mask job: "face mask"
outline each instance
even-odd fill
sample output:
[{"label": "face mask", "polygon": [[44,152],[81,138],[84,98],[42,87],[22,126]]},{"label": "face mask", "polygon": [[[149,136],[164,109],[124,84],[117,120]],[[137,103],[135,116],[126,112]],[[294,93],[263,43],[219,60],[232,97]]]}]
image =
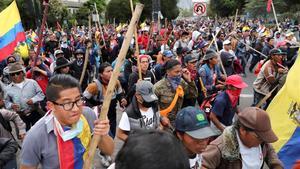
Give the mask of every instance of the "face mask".
[{"label": "face mask", "polygon": [[232,96],[239,97],[241,93],[241,89],[236,89],[238,90],[228,90],[228,91]]},{"label": "face mask", "polygon": [[73,127],[69,130],[64,131],[62,127],[56,118],[54,116],[54,120],[55,126],[59,135],[60,135],[63,140],[63,141],[67,141],[72,139],[79,135],[82,132],[83,128],[83,123],[81,119],[76,123],[74,127]]},{"label": "face mask", "polygon": [[155,101],[151,102],[149,102],[143,101],[142,106],[143,104],[143,107],[149,108],[154,106],[155,105]]},{"label": "face mask", "polygon": [[77,65],[80,66],[83,64],[83,59],[81,58],[80,57],[77,61]]},{"label": "face mask", "polygon": [[181,80],[181,76],[179,75],[180,76],[168,77],[168,78],[174,90],[175,89],[176,89],[178,85],[180,85]]}]

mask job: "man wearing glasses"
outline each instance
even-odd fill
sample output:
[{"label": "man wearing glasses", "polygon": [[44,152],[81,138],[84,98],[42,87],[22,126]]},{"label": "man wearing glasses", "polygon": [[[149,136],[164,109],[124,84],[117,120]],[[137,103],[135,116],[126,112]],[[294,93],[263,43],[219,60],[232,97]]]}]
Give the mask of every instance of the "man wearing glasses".
[{"label": "man wearing glasses", "polygon": [[226,128],[221,136],[209,144],[205,151],[201,154],[203,158],[202,163],[203,168],[207,168],[210,169],[214,168],[239,169],[245,168],[249,169],[270,168],[283,169],[283,166],[281,162],[278,158],[275,151],[270,143],[275,143],[278,139],[274,132],[273,132],[268,114],[264,110],[254,107],[248,107],[238,114],[238,120],[234,124],[234,125]]},{"label": "man wearing glasses", "polygon": [[32,126],[43,116],[39,112],[39,102],[43,100],[45,96],[44,95],[38,83],[34,80],[25,78],[25,69],[20,63],[16,62],[9,65],[9,69],[8,73],[12,83],[7,86],[6,89],[7,96],[5,99],[6,108],[14,111],[18,113],[23,121],[26,123],[26,130],[29,130],[31,126]]},{"label": "man wearing glasses", "polygon": [[82,168],[88,152],[90,142],[93,134],[102,136],[101,140],[98,144],[98,148],[105,154],[111,155],[113,153],[114,145],[112,138],[108,135],[109,127],[109,120],[104,120],[100,121],[96,116],[92,109],[85,107],[82,99],[79,82],[74,78],[69,75],[56,75],[50,80],[46,90],[47,105],[50,111],[38,122],[36,123],[28,133],[23,143],[21,155],[21,169],[36,169],[40,163],[43,169],[58,168]]}]

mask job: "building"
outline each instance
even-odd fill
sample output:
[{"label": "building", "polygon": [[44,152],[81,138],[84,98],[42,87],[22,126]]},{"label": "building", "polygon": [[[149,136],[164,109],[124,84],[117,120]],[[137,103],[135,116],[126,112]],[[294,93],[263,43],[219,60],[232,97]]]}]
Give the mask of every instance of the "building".
[{"label": "building", "polygon": [[61,0],[63,4],[67,7],[68,11],[72,14],[76,13],[76,11],[88,0]]}]

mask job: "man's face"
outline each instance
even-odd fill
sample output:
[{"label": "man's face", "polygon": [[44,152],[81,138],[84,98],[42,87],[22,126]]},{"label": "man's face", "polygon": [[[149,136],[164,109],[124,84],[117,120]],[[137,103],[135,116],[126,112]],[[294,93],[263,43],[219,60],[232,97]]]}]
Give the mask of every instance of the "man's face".
[{"label": "man's face", "polygon": [[146,58],[142,58],[140,62],[141,67],[142,71],[147,71],[149,66],[149,60]]},{"label": "man's face", "polygon": [[243,31],[243,35],[244,37],[248,37],[250,34],[250,32],[249,31],[245,31],[244,33]]},{"label": "man's face", "polygon": [[172,77],[181,76],[182,74],[182,69],[181,65],[177,65],[167,71],[168,77]]},{"label": "man's face", "polygon": [[213,65],[219,64],[218,63],[218,57],[216,56],[212,58],[209,60],[209,63]]},{"label": "man's face", "polygon": [[277,63],[281,63],[283,58],[283,55],[276,55],[278,54],[272,56],[273,60]]},{"label": "man's face", "polygon": [[224,44],[224,49],[228,51],[229,50],[231,50],[231,44],[226,44],[225,46]]},{"label": "man's face", "polygon": [[62,68],[61,67],[60,72],[64,74],[68,74],[70,70],[69,66],[67,66]]},{"label": "man's face", "polygon": [[83,59],[83,54],[77,54],[76,57],[78,59]]},{"label": "man's face", "polygon": [[203,139],[197,139],[192,137],[185,133],[184,134],[180,136],[180,138],[184,146],[189,153],[194,154],[200,154],[205,151],[206,148],[208,144],[209,138]]},{"label": "man's face", "polygon": [[[56,105],[59,104],[69,104],[73,102],[77,101],[81,99],[81,95],[79,89],[77,88],[69,88],[71,89],[66,89],[60,92],[60,97],[54,102],[58,103],[56,104],[50,101],[48,103],[49,108],[53,111],[54,115],[61,124],[61,125],[65,125],[70,126],[77,123],[80,118],[81,114],[82,114],[83,104],[78,106],[77,105],[75,102],[74,105],[72,109],[70,110],[65,110],[63,106],[61,105]],[[66,105],[65,108],[67,107]]]},{"label": "man's face", "polygon": [[113,70],[114,69],[110,66],[109,66],[105,68],[102,74],[101,72],[100,75],[101,79],[105,81],[109,81],[111,77]]},{"label": "man's face", "polygon": [[242,126],[239,130],[240,132],[239,131],[240,136],[239,134],[241,140],[243,144],[249,148],[255,147],[259,146],[263,142],[261,138],[253,131],[249,131],[245,130]]},{"label": "man's face", "polygon": [[33,57],[31,58],[35,57],[35,51],[29,51],[29,54],[30,58]]},{"label": "man's face", "polygon": [[20,72],[17,72],[9,74],[11,78],[12,81],[17,84],[22,82],[24,80],[23,76],[24,77],[23,71],[18,71]]},{"label": "man's face", "polygon": [[269,42],[269,44],[273,46],[274,44],[274,39],[271,39]]},{"label": "man's face", "polygon": [[196,66],[197,60],[193,60],[187,63],[187,68],[190,70],[196,70]]}]

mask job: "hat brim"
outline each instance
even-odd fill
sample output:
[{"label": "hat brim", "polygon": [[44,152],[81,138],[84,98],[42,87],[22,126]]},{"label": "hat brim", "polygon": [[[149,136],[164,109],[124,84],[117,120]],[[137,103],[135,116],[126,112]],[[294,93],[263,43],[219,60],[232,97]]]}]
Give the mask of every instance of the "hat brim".
[{"label": "hat brim", "polygon": [[57,70],[71,65],[73,63],[68,63],[63,65],[57,66],[53,69],[55,70],[53,71],[57,71]]},{"label": "hat brim", "polygon": [[18,72],[24,72],[26,70],[24,69],[18,69],[20,70],[8,71],[8,74],[10,74]]},{"label": "hat brim", "polygon": [[248,87],[248,85],[244,82],[243,82],[239,84],[231,85],[237,88],[242,89]]},{"label": "hat brim", "polygon": [[154,94],[150,94],[146,95],[141,95],[144,101],[149,102],[157,101],[158,99],[158,97]]},{"label": "hat brim", "polygon": [[261,132],[255,131],[255,132],[264,142],[269,143],[273,143],[277,141],[278,139],[278,138],[275,134],[271,128],[270,130],[265,132]]},{"label": "hat brim", "polygon": [[192,137],[196,139],[202,139],[211,138],[209,137],[215,136],[217,135],[210,126],[202,128],[201,128],[197,130],[191,131],[186,131],[185,133]]}]

